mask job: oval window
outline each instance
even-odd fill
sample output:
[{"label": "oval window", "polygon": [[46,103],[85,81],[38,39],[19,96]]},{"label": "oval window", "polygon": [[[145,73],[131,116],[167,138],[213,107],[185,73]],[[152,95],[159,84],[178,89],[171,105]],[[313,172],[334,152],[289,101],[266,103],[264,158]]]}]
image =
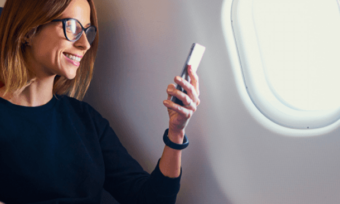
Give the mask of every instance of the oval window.
[{"label": "oval window", "polygon": [[340,61],[338,56],[340,52],[340,17],[338,1],[334,0],[298,0],[233,0],[231,10],[223,9],[230,14],[230,22],[223,23],[230,23],[242,71],[244,82],[249,96],[259,111],[272,121],[286,127],[298,129],[308,129],[324,127],[337,121],[340,115],[340,95],[338,91],[340,87]]}]

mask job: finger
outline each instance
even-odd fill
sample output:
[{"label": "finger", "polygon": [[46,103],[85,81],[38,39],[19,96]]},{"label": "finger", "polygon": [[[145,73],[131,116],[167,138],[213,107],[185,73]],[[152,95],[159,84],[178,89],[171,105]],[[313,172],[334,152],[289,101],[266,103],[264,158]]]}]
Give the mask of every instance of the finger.
[{"label": "finger", "polygon": [[191,83],[194,87],[198,96],[200,95],[199,86],[199,78],[196,72],[192,69],[191,65],[188,65],[188,71],[191,81]]},{"label": "finger", "polygon": [[200,99],[198,98],[200,94],[199,85],[199,78],[196,71],[193,70],[191,66],[189,67],[188,68],[188,72],[191,79],[191,83],[195,88],[197,96],[196,103],[196,105],[197,107],[200,103]]},{"label": "finger", "polygon": [[164,100],[163,103],[166,107],[176,112],[180,115],[186,119],[187,119],[191,118],[194,112],[195,111],[186,108],[175,103],[170,100]]},{"label": "finger", "polygon": [[193,111],[196,111],[197,105],[196,107],[196,102],[191,99],[188,95],[179,90],[174,88],[175,87],[170,87],[167,89],[167,93],[172,96],[174,96],[183,102],[185,108],[189,109]]},{"label": "finger", "polygon": [[[167,88],[167,90],[172,89],[176,89],[176,86],[173,84],[169,84]],[[170,100],[171,99],[171,95],[168,93],[167,92],[168,97],[167,95],[167,100]]]},{"label": "finger", "polygon": [[[182,87],[186,91],[188,95],[196,105],[200,102],[199,101],[198,95],[195,88],[194,87],[194,86],[184,79],[178,76],[176,76],[174,80],[174,81]],[[187,102],[186,104],[188,104]]]}]

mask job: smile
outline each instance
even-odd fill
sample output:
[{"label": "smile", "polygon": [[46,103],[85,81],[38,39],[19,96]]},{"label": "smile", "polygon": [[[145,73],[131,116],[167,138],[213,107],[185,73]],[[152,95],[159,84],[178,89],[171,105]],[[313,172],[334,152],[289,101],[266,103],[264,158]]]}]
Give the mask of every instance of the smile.
[{"label": "smile", "polygon": [[66,57],[67,57],[72,60],[79,62],[81,61],[81,58],[70,54],[64,53]]},{"label": "smile", "polygon": [[63,53],[65,56],[66,60],[73,64],[73,65],[78,67],[79,66],[80,66],[81,57],[78,57],[67,53]]}]

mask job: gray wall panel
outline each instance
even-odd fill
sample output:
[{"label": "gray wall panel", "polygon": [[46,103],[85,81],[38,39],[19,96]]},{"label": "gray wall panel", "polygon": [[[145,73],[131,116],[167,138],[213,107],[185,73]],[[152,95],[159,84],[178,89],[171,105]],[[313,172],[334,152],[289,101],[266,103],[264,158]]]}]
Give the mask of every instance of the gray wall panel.
[{"label": "gray wall panel", "polygon": [[172,83],[173,78],[181,69],[191,43],[198,42],[206,46],[207,50],[199,70],[202,103],[188,126],[187,131],[191,144],[183,153],[183,173],[182,186],[177,203],[183,204],[192,203],[202,204],[209,203],[257,204],[270,203],[316,203],[340,203],[340,198],[336,190],[340,188],[340,164],[337,158],[340,152],[339,145],[338,130],[316,137],[289,137],[270,131],[259,123],[247,110],[238,92],[229,59],[221,26],[221,12],[222,0],[209,1],[205,0],[161,0],[130,1],[116,0],[96,0],[99,16],[101,32],[101,43],[96,65],[96,73],[86,99],[109,119],[113,127],[128,150],[142,165],[146,170],[151,171],[160,155],[163,147],[161,136],[168,122],[166,111],[161,102],[166,97],[165,90],[168,83]]}]

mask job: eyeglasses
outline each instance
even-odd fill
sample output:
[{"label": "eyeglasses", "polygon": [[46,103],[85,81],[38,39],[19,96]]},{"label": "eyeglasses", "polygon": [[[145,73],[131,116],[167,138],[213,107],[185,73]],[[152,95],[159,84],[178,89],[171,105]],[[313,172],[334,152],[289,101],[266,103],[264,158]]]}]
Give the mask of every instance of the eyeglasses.
[{"label": "eyeglasses", "polygon": [[86,36],[89,43],[90,44],[92,44],[95,38],[97,29],[95,26],[89,26],[89,27],[85,29],[79,21],[75,19],[71,18],[67,18],[63,19],[56,19],[51,21],[54,22],[58,22],[62,21],[63,25],[64,34],[67,40],[74,42],[78,40],[79,40],[82,35],[83,31],[85,31]]}]

